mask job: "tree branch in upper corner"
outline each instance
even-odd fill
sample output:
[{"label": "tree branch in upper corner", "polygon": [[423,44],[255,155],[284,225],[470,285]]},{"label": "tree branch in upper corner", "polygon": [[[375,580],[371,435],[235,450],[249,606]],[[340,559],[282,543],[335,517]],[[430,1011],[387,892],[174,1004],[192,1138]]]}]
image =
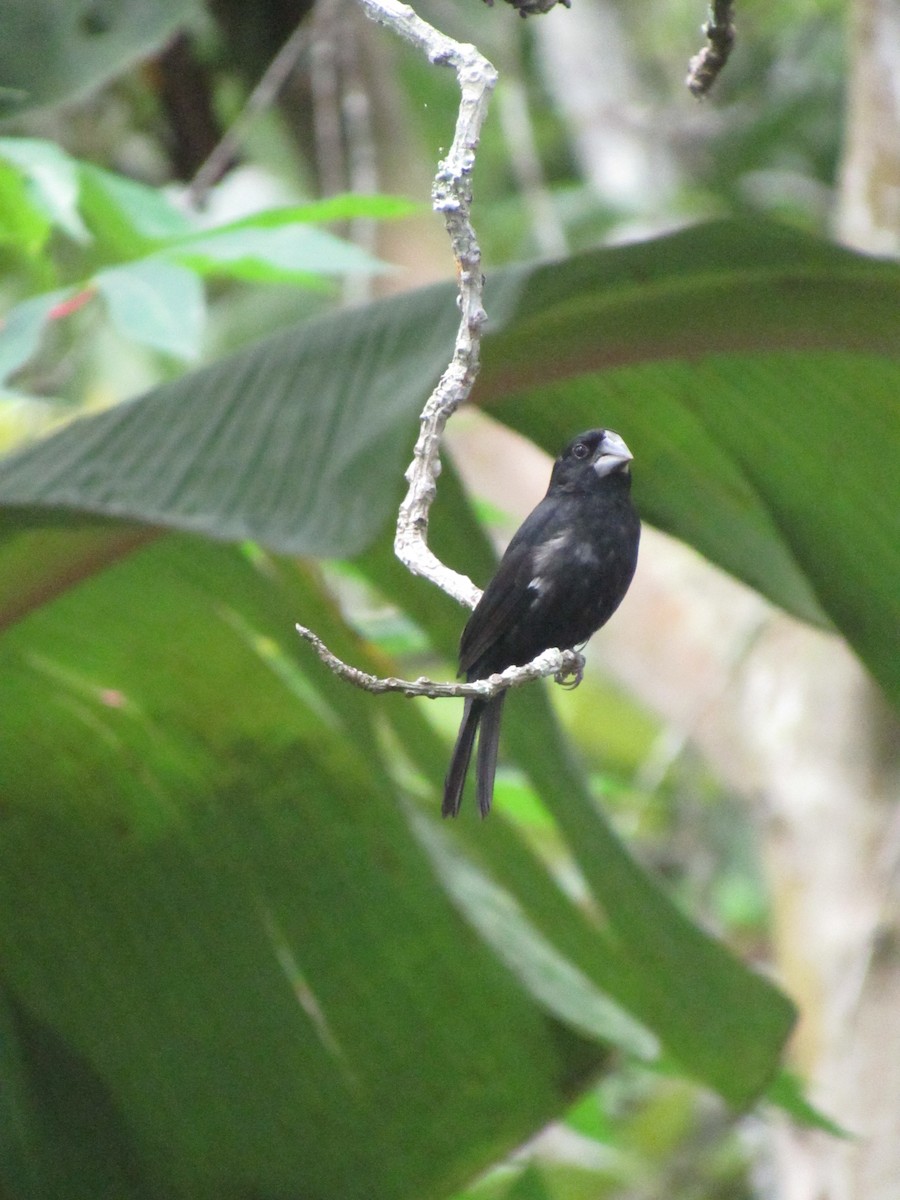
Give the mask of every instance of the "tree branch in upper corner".
[{"label": "tree branch in upper corner", "polygon": [[734,20],[734,0],[713,0],[709,9],[709,18],[702,28],[708,42],[690,61],[686,85],[693,95],[699,98],[707,95],[727,62],[733,47],[736,35]]},{"label": "tree branch in upper corner", "polygon": [[405,474],[409,487],[399,511],[394,548],[397,556],[412,573],[424,576],[461,603],[473,608],[480,593],[470,580],[443,565],[427,546],[428,513],[436,493],[436,481],[440,472],[439,445],[447,419],[469,397],[479,369],[481,333],[485,320],[480,248],[470,218],[472,196],[471,177],[482,126],[497,77],[496,69],[473,45],[457,43],[422,20],[411,8],[394,0],[360,0],[368,15],[423,50],[430,62],[455,68],[460,91],[460,102],[453,139],[446,157],[439,163],[432,189],[433,208],[444,216],[457,269],[460,320],[452,358],[423,409],[413,460]]}]

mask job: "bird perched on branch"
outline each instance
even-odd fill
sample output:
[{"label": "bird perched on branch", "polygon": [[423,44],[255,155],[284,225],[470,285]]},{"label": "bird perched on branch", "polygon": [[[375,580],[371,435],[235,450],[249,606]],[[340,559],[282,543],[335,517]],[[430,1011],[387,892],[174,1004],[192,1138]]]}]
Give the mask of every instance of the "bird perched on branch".
[{"label": "bird perched on branch", "polygon": [[[640,520],[630,498],[632,455],[622,438],[611,430],[593,429],[575,438],[555,461],[547,494],[513,536],[496,572],[471,615],[461,637],[458,668],[468,681],[484,679],[511,666],[523,666],[548,649],[572,650],[583,643],[612,616],[625,595],[635,571],[640,533]],[[475,739],[479,733],[476,767],[477,801],[483,817],[491,806],[505,691],[490,699],[466,698],[462,721],[445,781],[442,811],[445,817],[458,814]]]}]

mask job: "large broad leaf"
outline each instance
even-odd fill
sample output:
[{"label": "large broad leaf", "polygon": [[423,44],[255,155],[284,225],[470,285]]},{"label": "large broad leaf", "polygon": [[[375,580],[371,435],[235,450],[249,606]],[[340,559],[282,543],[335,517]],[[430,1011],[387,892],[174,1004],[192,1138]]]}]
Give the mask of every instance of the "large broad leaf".
[{"label": "large broad leaf", "polygon": [[[776,228],[724,222],[633,247],[596,251],[556,264],[497,272],[489,298],[492,321],[477,398],[553,451],[581,425],[618,425],[636,451],[636,496],[646,519],[691,542],[704,554],[806,619],[837,624],[891,696],[900,697],[900,662],[890,649],[898,618],[897,488],[900,457],[900,361],[900,269]],[[0,474],[1,521],[10,531],[48,522],[79,525],[87,513],[121,517],[228,538],[252,537],[284,552],[330,555],[353,553],[372,540],[394,508],[418,408],[445,361],[456,317],[450,288],[437,288],[304,325],[122,407],[78,423],[3,464]],[[50,589],[72,574],[62,561],[46,578]]]},{"label": "large broad leaf", "polygon": [[[469,853],[514,894],[531,921],[560,948],[580,971],[659,1038],[664,1049],[685,1071],[711,1086],[736,1105],[746,1105],[771,1079],[794,1018],[793,1008],[771,984],[746,969],[721,946],[688,921],[628,856],[592,800],[583,772],[576,766],[541,688],[529,688],[509,695],[504,721],[507,748],[545,800],[604,918],[601,926],[592,926],[581,911],[536,875],[514,839],[494,832],[493,824],[461,829]],[[433,642],[453,658],[460,626],[458,608],[420,579],[411,579],[383,542],[364,556],[358,564],[364,574],[427,629]],[[442,476],[443,504],[431,524],[432,543],[448,560],[466,553],[482,578],[490,572],[494,556],[450,470]],[[407,728],[401,734],[403,744],[433,782],[440,783],[446,764],[446,747],[441,748],[436,762],[421,734]],[[472,888],[464,876],[454,877],[452,860],[444,875],[461,908],[468,912]]]},{"label": "large broad leaf", "polygon": [[83,0],[30,0],[26,5],[17,0],[1,0],[0,5],[0,27],[5,32],[0,42],[0,117],[6,117],[32,107],[70,98],[102,83],[136,59],[151,52],[173,34],[179,26],[197,17],[201,6],[194,0],[119,0],[114,4],[98,4]]},{"label": "large broad leaf", "polygon": [[[333,678],[290,633],[294,616],[310,621],[345,656],[372,667],[307,575],[209,543],[169,537],[31,614],[2,642],[0,758],[6,813],[0,845],[0,932],[17,1136],[5,1179],[14,1195],[169,1196],[413,1196],[443,1192],[540,1127],[603,1063],[607,1044],[650,1058],[658,1049],[739,1105],[748,1102],[773,1075],[793,1015],[789,1003],[679,916],[615,845],[584,793],[584,781],[564,757],[542,696],[526,709],[510,704],[514,748],[551,803],[609,917],[600,927],[561,893],[501,819],[482,825],[471,814],[448,828],[397,802],[397,743],[427,778],[433,814],[447,749],[408,700],[366,697]],[[487,549],[448,474],[449,511],[436,530],[439,542]],[[362,568],[389,591],[394,564],[384,540]],[[427,607],[419,614],[438,642],[448,639],[453,621],[433,618]],[[428,862],[479,937],[474,939],[452,915]]]},{"label": "large broad leaf", "polygon": [[[335,556],[360,551],[381,530],[402,484],[402,470],[414,432],[412,417],[446,360],[458,320],[447,288],[435,288],[332,318],[316,319],[132,402],[78,422],[0,464],[0,529],[17,530],[39,524],[80,524],[86,515],[134,519],[230,540],[252,538],[274,549],[308,555]],[[425,328],[419,323],[422,310],[435,319]]]},{"label": "large broad leaf", "polygon": [[[9,1195],[110,1197],[415,1197],[441,1193],[496,1158],[556,1112],[604,1063],[606,1048],[571,1031],[616,1026],[615,1011],[588,987],[579,1013],[565,1015],[560,987],[547,981],[539,1004],[453,912],[404,816],[377,732],[379,705],[342,685],[309,656],[298,666],[291,620],[302,611],[348,654],[365,655],[348,637],[312,579],[294,569],[249,560],[234,549],[170,537],[23,620],[2,642],[0,761],[5,808],[0,853],[0,920],[5,1126],[0,1188]],[[634,1023],[618,1021],[625,1043],[652,1044]],[[530,958],[537,943],[521,919],[513,922]]]},{"label": "large broad leaf", "polygon": [[[686,921],[632,863],[602,821],[561,742],[539,688],[509,700],[509,748],[544,796],[604,917],[592,921],[559,892],[500,818],[440,827],[399,799],[403,769],[419,768],[434,812],[446,749],[408,701],[358,696],[283,638],[295,618],[314,626],[349,659],[368,665],[309,578],[281,578],[226,548],[170,536],[93,579],[99,567],[173,526],[309,554],[348,554],[374,542],[358,566],[448,650],[459,629],[459,610],[392,560],[385,536],[422,395],[444,362],[456,317],[449,290],[441,288],[304,327],[113,412],[86,419],[8,461],[0,473],[6,539],[0,551],[5,616],[22,619],[3,639],[1,763],[8,803],[0,849],[0,918],[15,1112],[21,1129],[12,1173],[33,1174],[31,1190],[67,1194],[74,1178],[92,1195],[127,1196],[139,1160],[141,1195],[345,1195],[400,1196],[443,1191],[538,1126],[603,1059],[597,1040],[646,1056],[658,1045],[684,1069],[742,1105],[772,1077],[793,1013],[786,1000]],[[549,445],[602,418],[620,395],[619,423],[644,463],[642,507],[749,577],[757,571],[780,601],[817,616],[824,568],[795,559],[783,530],[796,494],[775,472],[752,477],[727,432],[743,413],[752,436],[754,408],[740,392],[732,413],[694,411],[680,394],[646,423],[647,453],[635,435],[646,381],[626,379],[619,392],[593,390],[618,376],[593,360],[592,322],[583,317],[584,361],[537,356],[526,378],[510,382],[494,354],[523,360],[539,336],[529,321],[601,296],[641,317],[636,275],[652,297],[692,271],[699,313],[713,256],[739,307],[743,230],[716,230],[538,269],[506,272],[497,282],[481,397]],[[798,279],[792,316],[802,345],[818,312],[817,278],[900,293],[897,272],[789,238]],[[436,547],[484,579],[491,561],[449,471],[432,521]],[[837,581],[851,613],[877,614],[856,645],[885,657],[883,597],[856,599]],[[787,421],[784,456],[817,483],[828,473]],[[880,578],[890,565],[884,507],[863,496]],[[886,298],[874,303],[869,360],[889,378],[894,363],[878,358],[889,317]],[[841,530],[856,517],[823,486],[817,495],[826,529]],[[766,379],[771,359],[732,357],[724,333],[708,369],[746,363]],[[780,235],[757,238],[755,272],[789,257]],[[77,1133],[94,1126],[109,1131],[113,1153]],[[638,374],[680,365],[670,358],[626,369]],[[573,389],[535,391],[567,372]],[[848,554],[856,584],[872,568]],[[801,399],[807,420],[823,431],[816,406]],[[786,374],[811,357],[785,354]],[[853,445],[870,467],[880,453]],[[436,874],[467,924],[449,908]]]}]

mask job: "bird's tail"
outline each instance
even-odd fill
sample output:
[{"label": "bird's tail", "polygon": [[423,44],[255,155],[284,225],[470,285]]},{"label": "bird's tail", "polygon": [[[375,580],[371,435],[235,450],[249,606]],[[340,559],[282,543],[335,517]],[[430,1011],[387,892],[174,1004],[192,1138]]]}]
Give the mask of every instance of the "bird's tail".
[{"label": "bird's tail", "polygon": [[455,817],[458,813],[461,805],[465,781],[477,731],[485,708],[485,702],[475,697],[465,699],[463,716],[445,780],[442,815]]},{"label": "bird's tail", "polygon": [[479,809],[482,817],[486,816],[491,807],[498,754],[502,710],[506,692],[499,692],[493,699],[486,702],[481,718],[476,766],[476,792]]},{"label": "bird's tail", "polygon": [[501,719],[505,691],[488,701],[467,697],[459,732],[445,780],[442,813],[445,817],[457,815],[461,805],[466,777],[477,732],[479,739],[476,766],[476,790],[478,806],[482,816],[486,816],[491,807],[498,752]]}]

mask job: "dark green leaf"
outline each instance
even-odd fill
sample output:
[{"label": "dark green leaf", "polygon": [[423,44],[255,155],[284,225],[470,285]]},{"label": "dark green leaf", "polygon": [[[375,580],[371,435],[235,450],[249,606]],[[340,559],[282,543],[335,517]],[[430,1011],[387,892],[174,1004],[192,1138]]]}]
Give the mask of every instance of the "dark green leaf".
[{"label": "dark green leaf", "polygon": [[[792,1004],[769,982],[745,967],[723,947],[688,921],[628,855],[589,794],[584,774],[574,761],[542,688],[527,688],[510,695],[504,719],[507,751],[529,776],[553,816],[603,918],[597,926],[542,878],[521,848],[492,821],[489,837],[480,822],[469,838],[465,821],[458,823],[468,854],[515,896],[523,914],[577,969],[620,1007],[657,1036],[684,1071],[712,1086],[738,1108],[751,1102],[773,1077],[795,1015]],[[413,614],[428,629],[435,643],[451,657],[461,624],[458,609],[420,580],[412,580],[381,545],[358,564],[387,597]],[[451,470],[442,476],[442,501],[431,524],[432,543],[446,561],[468,553],[479,577],[490,574],[492,557],[487,541],[466,504]],[[407,730],[402,743],[433,779],[441,780],[446,763],[446,747],[438,764],[428,760],[422,737]],[[457,880],[450,880],[451,894],[463,891]]]},{"label": "dark green leaf", "polygon": [[[581,1032],[642,1060],[655,1058],[659,1050],[657,1039],[626,1011],[592,984],[591,979],[566,959],[532,925],[515,898],[480,871],[456,849],[440,824],[423,816],[414,821],[414,829],[432,861],[447,892],[497,956],[521,980],[529,992],[553,1014]],[[599,955],[602,947],[598,944],[594,951]]]},{"label": "dark green leaf", "polygon": [[853,1133],[843,1128],[820,1110],[810,1103],[805,1094],[802,1083],[794,1074],[787,1070],[782,1070],[766,1091],[766,1099],[780,1108],[799,1124],[808,1128],[821,1130],[835,1137],[844,1138],[854,1137]]},{"label": "dark green leaf", "polygon": [[298,652],[291,621],[301,613],[349,656],[365,661],[308,575],[208,543],[170,537],[107,571],[21,622],[0,644],[0,761],[5,813],[0,844],[0,956],[3,986],[21,1020],[14,1029],[23,1087],[45,1088],[52,1067],[61,1113],[71,1106],[71,1136],[60,1142],[53,1124],[29,1132],[37,1177],[55,1179],[54,1195],[86,1196],[85,1169],[128,1162],[129,1174],[110,1195],[129,1197],[413,1197],[445,1191],[502,1154],[556,1112],[603,1062],[606,1053],[549,1018],[453,911],[406,822],[376,734],[380,708]]},{"label": "dark green leaf", "polygon": [[0,116],[4,117],[31,107],[48,104],[77,95],[96,86],[164,42],[182,24],[198,12],[200,6],[191,0],[127,0],[114,4],[87,3],[82,0],[30,0],[26,5],[16,0],[4,0],[0,5],[0,28],[4,29],[0,45],[0,78],[5,82],[0,98]]},{"label": "dark green leaf", "polygon": [[[84,511],[168,525],[233,540],[251,538],[289,553],[328,556],[355,553],[374,538],[397,499],[423,393],[441,369],[457,323],[454,305],[438,305],[434,290],[307,323],[135,401],[76,424],[1,464],[0,503],[5,503],[7,527],[23,527],[38,517],[80,521]],[[416,319],[425,306],[434,322],[423,330]]]},{"label": "dark green leaf", "polygon": [[529,1164],[518,1176],[505,1195],[503,1200],[552,1200],[553,1194],[545,1185],[540,1172],[534,1164]]}]

